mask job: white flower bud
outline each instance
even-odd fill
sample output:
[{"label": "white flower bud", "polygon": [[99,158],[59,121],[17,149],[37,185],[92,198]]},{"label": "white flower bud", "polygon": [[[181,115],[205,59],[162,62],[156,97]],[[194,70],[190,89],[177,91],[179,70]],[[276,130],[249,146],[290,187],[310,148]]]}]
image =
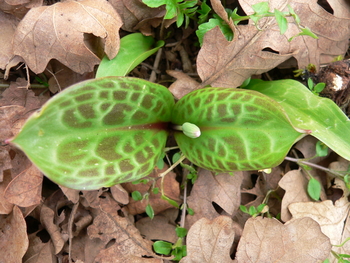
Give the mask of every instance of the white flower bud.
[{"label": "white flower bud", "polygon": [[187,136],[191,138],[196,138],[200,137],[201,133],[200,128],[194,124],[187,122],[185,122],[182,126],[183,133]]}]

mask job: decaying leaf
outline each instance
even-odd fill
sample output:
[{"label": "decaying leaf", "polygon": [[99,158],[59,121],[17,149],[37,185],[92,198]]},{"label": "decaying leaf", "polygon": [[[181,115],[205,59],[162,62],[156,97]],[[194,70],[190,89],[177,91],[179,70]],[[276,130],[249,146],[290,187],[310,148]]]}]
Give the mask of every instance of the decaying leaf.
[{"label": "decaying leaf", "polygon": [[234,215],[240,204],[240,188],[243,177],[242,172],[235,172],[234,175],[225,174],[223,173],[216,175],[209,171],[204,169],[199,169],[198,173],[199,177],[195,183],[188,199],[188,204],[190,208],[194,210],[195,214],[187,217],[187,221],[188,227],[201,218],[204,217],[211,220],[219,215],[214,206],[220,207],[217,209],[223,209],[227,214]]},{"label": "decaying leaf", "polygon": [[22,207],[27,207],[40,204],[41,200],[41,195],[43,175],[34,165],[32,165],[23,171],[15,177],[7,187],[5,193],[5,197],[8,202],[15,204]]},{"label": "decaying leaf", "polygon": [[136,222],[136,226],[137,228],[143,236],[151,240],[163,240],[168,242],[175,243],[178,238],[175,231],[176,225],[176,219],[178,215],[178,210],[175,208],[169,209],[157,215],[153,219],[146,217],[141,219]]},{"label": "decaying leaf", "polygon": [[0,69],[4,69],[8,62],[11,58],[13,54],[12,43],[12,38],[15,32],[16,27],[18,23],[18,21],[15,17],[5,13],[0,10],[0,19],[1,29],[0,46],[2,47],[0,50]]},{"label": "decaying leaf", "polygon": [[12,178],[11,177],[10,173],[5,173],[0,184],[0,214],[7,214],[11,213],[12,210],[14,205],[9,202],[5,199],[5,190],[7,186],[10,182]]},{"label": "decaying leaf", "polygon": [[345,222],[349,216],[349,211],[350,205],[346,196],[336,201],[334,205],[331,200],[327,200],[322,202],[296,202],[289,205],[288,207],[294,219],[305,218],[311,218],[317,222],[320,226],[323,233],[330,239],[331,243],[335,245],[339,244],[349,237],[342,235],[345,224]]},{"label": "decaying leaf", "polygon": [[[274,18],[264,18],[259,21],[259,26],[260,30],[250,22],[248,25],[238,25],[234,34],[234,38],[231,42],[226,40],[218,27],[214,28],[205,35],[203,46],[198,55],[197,62],[198,72],[203,82],[200,87],[208,85],[223,87],[237,87],[246,79],[252,75],[256,74],[260,74],[273,68],[292,57],[296,58],[299,68],[305,68],[310,62],[318,67],[321,63],[330,62],[337,56],[345,53],[348,47],[348,39],[350,35],[350,28],[349,30],[350,19],[345,19],[331,14],[318,5],[316,0],[306,2],[301,0],[270,0],[269,4],[272,9],[275,8],[281,11],[288,11],[287,4],[291,6],[299,16],[301,21],[301,25],[310,28],[320,39],[314,39],[308,36],[300,36],[288,43],[289,38],[296,35],[299,31],[293,20],[288,17],[288,31],[282,36]],[[244,11],[248,14],[252,14],[253,12],[251,5],[262,1],[259,0],[249,1],[240,0],[240,3]],[[345,4],[345,0],[340,2]],[[328,29],[333,27],[333,31]]]},{"label": "decaying leaf", "polygon": [[312,263],[321,262],[326,259],[330,252],[331,248],[331,244],[329,238],[322,233],[319,224],[312,219],[307,217],[290,221],[284,225],[275,219],[258,217],[256,218],[250,218],[246,223],[237,250],[236,258],[239,263],[254,263],[286,262],[295,263],[305,262]]},{"label": "decaying leaf", "polygon": [[292,170],[286,173],[280,181],[279,186],[286,191],[286,192],[282,200],[281,211],[281,220],[285,222],[289,221],[292,217],[287,207],[292,203],[299,202],[305,202],[312,201],[311,197],[307,193],[306,189],[307,189],[308,180],[301,170],[298,170]]},{"label": "decaying leaf", "polygon": [[76,72],[81,73],[93,71],[93,67],[101,61],[93,52],[85,41],[84,34],[92,34],[105,40],[105,52],[109,58],[113,58],[117,53],[119,49],[119,34],[118,30],[122,24],[120,17],[107,1],[99,0],[83,0],[81,1],[72,1],[60,2],[50,6],[44,6],[36,8],[32,8],[18,25],[13,41],[14,45],[14,54],[23,57],[30,69],[36,73],[43,72],[50,59],[56,59]]},{"label": "decaying leaf", "polygon": [[197,221],[190,229],[187,236],[187,256],[182,259],[179,263],[215,263],[222,262],[226,263],[233,262],[230,256],[230,250],[232,246],[235,234],[234,231],[232,219],[226,216],[220,216],[212,220],[204,218]]},{"label": "decaying leaf", "polygon": [[26,231],[26,223],[22,214],[21,210],[15,205],[11,214],[6,216],[0,214],[0,231],[1,233],[0,238],[0,242],[1,260],[2,262],[21,263],[24,255],[28,247],[28,239]]},{"label": "decaying leaf", "polygon": [[104,249],[102,249],[95,259],[95,262],[107,262],[142,263],[140,262],[160,263],[161,259],[151,258],[143,258],[142,256],[150,257],[155,256],[152,250],[152,242],[142,238],[140,234],[128,217],[119,216],[118,210],[120,210],[119,205],[106,194],[104,199],[100,199],[100,205],[103,212],[98,215],[94,220],[93,225],[90,225],[87,230],[90,238],[96,238],[102,240],[104,245]]},{"label": "decaying leaf", "polygon": [[120,15],[123,22],[122,30],[123,29],[130,32],[140,31],[145,35],[152,35],[152,27],[158,27],[162,22],[163,18],[165,14],[165,10],[164,6],[157,8],[151,8],[146,5],[140,0],[111,0],[109,1]]}]

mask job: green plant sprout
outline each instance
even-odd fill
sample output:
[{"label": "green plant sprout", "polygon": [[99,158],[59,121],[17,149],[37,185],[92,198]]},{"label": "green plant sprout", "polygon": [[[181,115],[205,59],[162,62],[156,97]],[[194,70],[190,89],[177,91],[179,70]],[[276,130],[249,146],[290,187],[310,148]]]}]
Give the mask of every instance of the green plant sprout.
[{"label": "green plant sprout", "polygon": [[[236,26],[239,22],[251,19],[259,30],[261,30],[258,26],[258,21],[263,18],[268,17],[275,17],[277,23],[279,27],[281,34],[284,34],[288,28],[288,22],[286,17],[293,17],[296,24],[300,31],[298,34],[288,39],[288,41],[292,41],[296,36],[306,35],[316,39],[318,38],[310,29],[302,27],[300,23],[300,19],[293,9],[288,5],[289,12],[282,12],[276,9],[272,12],[269,11],[270,7],[268,2],[262,2],[252,5],[254,13],[248,16],[241,16],[237,14],[238,9],[231,10],[226,8],[227,14],[229,19],[231,19]],[[223,34],[228,41],[231,41],[233,38],[233,33],[230,27],[226,24],[224,20],[216,14],[213,14],[213,18],[209,19],[209,21],[205,23],[200,23],[196,32],[198,38],[201,46],[202,45],[204,36],[206,32],[217,26],[219,26]]]},{"label": "green plant sprout", "polygon": [[183,244],[188,231],[184,228],[177,226],[175,230],[178,238],[175,244],[169,243],[171,242],[161,241],[157,241],[153,243],[153,248],[156,253],[164,255],[171,255],[175,257],[171,260],[178,261],[179,261],[188,254],[187,253],[186,245]]},{"label": "green plant sprout", "polygon": [[[336,258],[338,263],[350,263],[350,260],[346,260],[349,259],[350,259],[350,254],[345,254],[339,253],[333,250],[331,250],[332,255]],[[347,238],[347,239],[343,241],[340,245],[332,245],[335,247],[341,247],[345,245],[345,243],[349,241],[350,239],[350,237]],[[322,262],[324,263],[330,263],[330,261],[331,260],[327,259]]]},{"label": "green plant sprout", "polygon": [[312,93],[318,96],[320,93],[321,92],[322,92],[326,85],[325,83],[319,83],[315,85],[314,84],[313,80],[311,79],[313,78],[308,78],[307,85],[308,83],[308,87],[312,92]]},{"label": "green plant sprout", "polygon": [[254,218],[258,216],[267,212],[268,208],[269,207],[265,204],[261,204],[256,207],[254,206],[250,206],[248,209],[246,206],[242,205],[240,205],[240,209],[243,213],[247,213],[248,214]]},{"label": "green plant sprout", "polygon": [[164,19],[172,19],[177,16],[176,24],[178,28],[179,27],[185,22],[185,27],[187,28],[189,24],[189,20],[196,14],[198,0],[185,1],[181,0],[143,0],[143,4],[144,3],[149,7],[153,8],[157,8],[163,5],[165,5],[166,11],[166,15],[165,13]]}]

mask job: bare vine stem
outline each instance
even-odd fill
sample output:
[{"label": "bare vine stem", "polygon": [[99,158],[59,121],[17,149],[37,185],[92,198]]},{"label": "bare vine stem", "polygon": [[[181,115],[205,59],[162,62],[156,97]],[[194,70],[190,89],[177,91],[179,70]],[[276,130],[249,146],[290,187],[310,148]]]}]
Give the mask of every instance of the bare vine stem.
[{"label": "bare vine stem", "polygon": [[344,177],[344,174],[341,173],[325,167],[321,166],[317,164],[311,163],[313,162],[304,161],[300,159],[295,158],[286,156],[285,159],[286,160],[291,161],[296,163],[300,163],[317,169],[324,171],[328,173],[330,173],[337,176]]}]

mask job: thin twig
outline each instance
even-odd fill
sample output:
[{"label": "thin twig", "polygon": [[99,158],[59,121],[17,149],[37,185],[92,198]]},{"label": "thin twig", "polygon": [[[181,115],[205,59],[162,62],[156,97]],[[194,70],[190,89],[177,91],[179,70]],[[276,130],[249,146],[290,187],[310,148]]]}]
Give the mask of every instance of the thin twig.
[{"label": "thin twig", "polygon": [[157,52],[154,64],[153,65],[153,69],[150,76],[149,81],[151,82],[155,82],[156,78],[156,70],[158,70],[158,68],[161,58],[162,52],[162,48],[160,48]]},{"label": "thin twig", "polygon": [[317,169],[330,173],[336,175],[343,177],[344,175],[328,168],[315,164],[310,162],[301,160],[296,158],[286,156],[285,159],[286,160],[291,161],[296,163],[300,163]]}]

